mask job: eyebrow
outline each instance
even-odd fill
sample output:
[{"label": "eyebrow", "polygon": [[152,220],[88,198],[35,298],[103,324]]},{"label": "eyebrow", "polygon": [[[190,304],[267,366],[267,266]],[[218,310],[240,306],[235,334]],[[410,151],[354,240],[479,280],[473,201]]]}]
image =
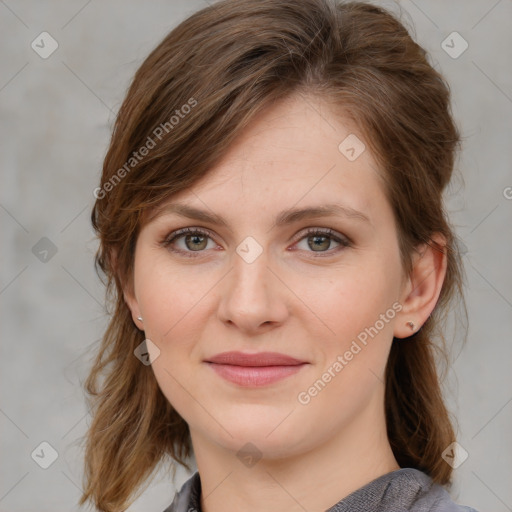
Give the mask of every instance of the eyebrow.
[{"label": "eyebrow", "polygon": [[[275,220],[275,226],[279,227],[291,224],[306,219],[339,216],[348,218],[372,224],[368,216],[361,212],[350,207],[337,204],[326,204],[312,207],[298,208],[291,208],[283,211],[278,214]],[[200,209],[181,203],[172,203],[162,208],[156,215],[156,217],[166,214],[174,214],[191,219],[210,223],[229,228],[227,221],[221,216],[210,211]]]}]

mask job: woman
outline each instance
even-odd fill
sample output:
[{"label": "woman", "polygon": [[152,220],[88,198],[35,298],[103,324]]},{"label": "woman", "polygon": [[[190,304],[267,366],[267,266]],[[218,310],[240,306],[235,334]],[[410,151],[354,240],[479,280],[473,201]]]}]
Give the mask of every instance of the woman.
[{"label": "woman", "polygon": [[140,66],[121,108],[105,160],[91,220],[101,240],[96,262],[105,275],[114,311],[86,385],[94,414],[87,438],[83,503],[89,500],[101,511],[123,511],[166,454],[184,466],[193,452],[198,468],[166,511],[266,510],[463,511],[441,486],[450,484],[453,469],[443,454],[454,446],[455,436],[440,390],[433,352],[442,342],[441,320],[452,299],[461,297],[462,271],[454,234],[443,212],[442,194],[451,177],[459,136],[450,112],[448,86],[398,20],[384,9],[361,2],[339,3],[329,0],[224,0],[194,14],[174,29]]}]

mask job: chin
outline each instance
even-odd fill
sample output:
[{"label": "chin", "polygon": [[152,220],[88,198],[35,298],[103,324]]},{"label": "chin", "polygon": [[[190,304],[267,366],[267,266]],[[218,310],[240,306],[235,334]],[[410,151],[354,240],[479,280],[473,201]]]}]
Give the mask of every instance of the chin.
[{"label": "chin", "polygon": [[[214,430],[220,438],[214,439],[217,443],[232,451],[237,452],[249,442],[256,447],[266,459],[278,459],[293,455],[298,448],[306,444],[309,437],[307,426],[302,420],[299,425],[294,412],[287,417],[291,410],[277,409],[262,410],[259,406],[251,411],[240,411],[240,405],[238,410],[231,415],[227,414],[218,415],[225,421],[226,428],[233,437],[232,437],[220,427]],[[212,431],[208,430],[210,436]]]}]

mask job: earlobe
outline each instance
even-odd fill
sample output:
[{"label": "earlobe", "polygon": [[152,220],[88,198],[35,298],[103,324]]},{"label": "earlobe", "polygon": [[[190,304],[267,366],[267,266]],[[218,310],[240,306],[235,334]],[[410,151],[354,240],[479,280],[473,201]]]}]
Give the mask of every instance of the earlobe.
[{"label": "earlobe", "polygon": [[412,321],[408,321],[407,323],[406,321],[406,325],[410,328],[412,332],[415,332],[417,328],[416,329],[416,325]]},{"label": "earlobe", "polygon": [[446,240],[442,235],[437,233],[431,237],[430,243],[421,245],[413,257],[413,267],[404,288],[401,303],[403,307],[397,318],[394,331],[394,338],[406,338],[417,332],[426,321],[435,307],[442,289],[447,267]]}]

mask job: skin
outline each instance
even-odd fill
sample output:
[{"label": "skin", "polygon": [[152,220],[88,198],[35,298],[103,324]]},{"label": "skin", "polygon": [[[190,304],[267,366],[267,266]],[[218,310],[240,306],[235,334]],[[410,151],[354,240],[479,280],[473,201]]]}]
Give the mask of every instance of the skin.
[{"label": "skin", "polygon": [[[201,505],[204,511],[323,511],[378,476],[399,469],[386,436],[383,381],[386,362],[393,339],[408,337],[412,331],[405,323],[412,320],[419,329],[436,305],[446,270],[446,256],[424,245],[414,256],[411,275],[403,274],[393,214],[368,146],[356,160],[350,162],[337,147],[351,133],[363,138],[347,118],[335,117],[328,105],[316,97],[293,96],[262,112],[241,134],[220,163],[199,184],[169,199],[168,204],[182,203],[224,216],[227,226],[185,218],[167,211],[143,226],[136,245],[133,282],[125,287],[125,298],[136,324],[161,351],[151,366],[163,393],[189,425],[202,487]],[[242,388],[219,377],[203,360],[230,349],[247,352],[276,351],[309,362],[297,374],[261,388]],[[299,403],[298,393],[308,390],[366,328],[372,325],[397,302],[401,308],[367,344],[306,404]],[[273,225],[281,210],[321,205],[328,203],[340,204],[362,212],[370,221],[340,216],[306,218],[284,226]],[[255,239],[263,252],[250,264],[235,251],[249,235]],[[185,235],[166,246],[163,242],[173,231],[186,227],[202,228],[211,234],[206,241]],[[351,240],[347,247],[329,237],[317,239],[319,248],[308,246],[316,237],[305,232],[307,228],[332,229],[335,236]],[[249,467],[236,455],[248,441],[256,447],[262,459]],[[192,253],[192,257],[171,251],[171,247]]]}]

